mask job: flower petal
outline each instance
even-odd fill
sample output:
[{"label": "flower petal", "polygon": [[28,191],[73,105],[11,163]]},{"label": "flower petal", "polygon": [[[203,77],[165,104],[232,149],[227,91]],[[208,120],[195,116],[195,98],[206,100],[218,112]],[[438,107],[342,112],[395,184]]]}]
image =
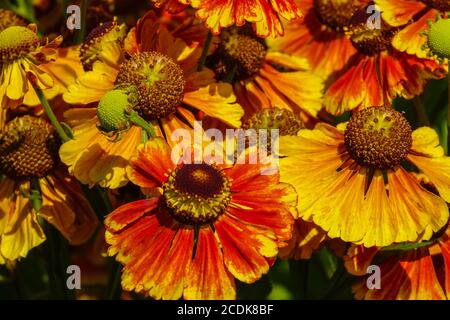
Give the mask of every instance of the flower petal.
[{"label": "flower petal", "polygon": [[208,227],[199,229],[198,239],[195,256],[188,273],[189,277],[185,281],[185,287],[183,297],[188,300],[232,300],[236,298],[236,292],[235,283],[233,277],[226,269],[224,263],[224,258],[212,230]]}]

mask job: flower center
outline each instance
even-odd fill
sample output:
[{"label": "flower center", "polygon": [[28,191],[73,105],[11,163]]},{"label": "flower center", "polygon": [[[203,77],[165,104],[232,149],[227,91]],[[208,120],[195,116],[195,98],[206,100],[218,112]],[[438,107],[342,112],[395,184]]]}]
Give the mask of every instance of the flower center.
[{"label": "flower center", "polygon": [[439,11],[444,12],[450,11],[450,2],[447,0],[421,0],[422,2],[428,6],[433,8]]},{"label": "flower center", "polygon": [[262,41],[252,36],[250,32],[241,31],[235,28],[221,32],[221,41],[218,48],[217,53],[210,58],[208,65],[212,64],[218,78],[223,79],[232,73],[237,80],[244,80],[252,77],[259,72],[264,63],[267,51],[266,47]]},{"label": "flower center", "polygon": [[225,210],[231,199],[231,182],[222,171],[218,170],[215,166],[202,163],[203,164],[185,164],[178,167],[170,174],[167,181],[163,186],[163,196],[165,200],[165,204],[174,218],[179,222],[191,225],[199,225],[211,223],[217,219]]},{"label": "flower center", "polygon": [[56,134],[52,126],[42,119],[26,115],[26,116],[15,118],[5,126],[4,130],[0,134],[0,172],[13,179],[18,179],[36,177],[40,178],[46,176],[59,162],[58,152],[60,144],[60,139]]},{"label": "flower center", "polygon": [[365,10],[361,9],[355,13],[352,19],[352,23],[348,27],[346,34],[350,39],[354,47],[362,54],[372,56],[389,49],[392,48],[392,40],[398,30],[390,26],[382,21],[381,28],[375,28],[371,29],[366,25],[369,18],[369,14]]},{"label": "flower center", "polygon": [[143,52],[136,54],[122,64],[116,82],[119,85],[133,85],[137,88],[139,104],[134,108],[141,116],[147,120],[151,120],[163,118],[175,112],[178,105],[182,102],[185,84],[184,74],[183,71],[177,63],[166,55],[156,52]]},{"label": "flower center", "polygon": [[86,71],[92,70],[93,63],[98,60],[108,60],[107,56],[102,56],[110,53],[107,47],[109,44],[114,42],[121,43],[126,36],[126,26],[123,24],[119,25],[116,19],[112,21],[102,23],[91,31],[86,38],[80,49],[80,59]]},{"label": "flower center", "polygon": [[36,34],[36,33],[26,27],[20,26],[11,26],[0,32],[0,57],[1,61],[8,61],[13,60],[17,58],[25,56],[29,53],[35,50],[39,45],[39,39]]},{"label": "flower center", "polygon": [[437,55],[440,59],[450,59],[450,19],[440,19],[431,25],[428,34],[428,46],[431,50],[433,54]]},{"label": "flower center", "polygon": [[0,9],[0,32],[11,26],[26,26],[26,21],[11,11],[10,10]]},{"label": "flower center", "polygon": [[350,155],[359,165],[379,169],[388,169],[393,168],[398,165],[404,160],[411,148],[412,144],[412,130],[410,125],[400,112],[388,107],[371,107],[355,112],[348,123],[344,136],[345,138],[345,144]]},{"label": "flower center", "polygon": [[314,8],[317,16],[322,23],[331,28],[335,30],[340,30],[345,27],[349,24],[352,17],[357,10],[358,9],[358,5],[357,1],[351,0],[314,0]]},{"label": "flower center", "polygon": [[279,129],[279,136],[297,135],[297,132],[303,127],[302,123],[292,111],[284,109],[276,108],[269,108],[267,109],[262,109],[257,112],[242,125],[242,129],[269,129]]}]

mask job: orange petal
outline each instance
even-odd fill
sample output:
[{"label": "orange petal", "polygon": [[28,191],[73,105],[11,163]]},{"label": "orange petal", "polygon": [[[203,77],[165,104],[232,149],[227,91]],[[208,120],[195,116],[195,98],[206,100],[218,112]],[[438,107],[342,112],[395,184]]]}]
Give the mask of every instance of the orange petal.
[{"label": "orange petal", "polygon": [[173,300],[181,298],[187,279],[190,275],[188,272],[190,268],[194,243],[194,230],[190,229],[179,229],[172,243],[172,245],[165,259],[164,264],[160,266],[159,277],[155,281],[155,286],[148,292],[151,296],[157,299],[161,298],[165,300]]},{"label": "orange petal", "polygon": [[70,85],[67,92],[65,92],[63,96],[65,101],[70,104],[87,104],[99,101],[106,92],[114,87],[114,82],[118,74],[118,70],[99,61],[96,61],[93,66],[93,70],[84,73],[76,79],[76,83]]},{"label": "orange petal", "polygon": [[450,158],[444,155],[444,150],[439,144],[439,138],[437,134],[433,129],[427,127],[423,127],[413,131],[413,142],[412,151],[406,158],[419,168],[430,180],[437,189],[438,189],[440,196],[448,202],[450,202]]},{"label": "orange petal", "polygon": [[323,195],[328,189],[331,183],[337,179],[341,174],[336,170],[341,166],[346,155],[342,147],[344,138],[342,133],[338,129],[326,124],[318,124],[315,130],[301,130],[297,136],[285,136],[280,138],[280,153],[284,156],[280,160],[280,180],[293,185],[300,196],[298,204],[299,214],[306,220],[311,221],[311,217],[315,212],[313,208],[315,204]]},{"label": "orange petal", "polygon": [[97,228],[98,220],[93,210],[83,194],[79,185],[75,179],[67,174],[64,168],[57,171],[52,175],[46,177],[46,179],[40,179],[40,183],[42,191],[42,208],[40,212],[45,219],[62,233],[63,236],[73,245],[79,245],[89,240]]},{"label": "orange petal", "polygon": [[426,5],[420,1],[402,0],[390,1],[392,0],[375,0],[375,3],[381,8],[382,16],[385,21],[392,26],[399,26],[404,25],[410,22],[416,14],[426,8]]},{"label": "orange petal", "polygon": [[233,127],[240,127],[241,123],[241,119],[244,114],[242,107],[236,103],[236,97],[233,92],[233,88],[230,84],[224,83],[215,83],[217,84],[212,84],[206,87],[203,87],[196,91],[185,93],[183,102],[199,110],[212,117],[216,118]]},{"label": "orange petal", "polygon": [[224,258],[214,235],[209,227],[203,227],[199,231],[195,257],[188,272],[189,277],[185,281],[185,287],[183,297],[188,300],[232,300],[236,298],[236,290],[234,280],[232,276],[226,269],[224,263]]},{"label": "orange petal", "polygon": [[269,232],[263,232],[257,229],[245,226],[243,223],[227,217],[225,217],[214,224],[215,229],[221,244],[225,264],[229,272],[242,282],[248,283],[252,283],[260,279],[262,275],[267,273],[269,269],[269,265],[265,257],[275,257],[278,252],[276,237]]},{"label": "orange petal", "polygon": [[398,228],[398,233],[396,237],[397,242],[412,241],[418,240],[420,234],[428,228],[436,232],[442,228],[447,223],[449,215],[447,206],[444,200],[421,187],[418,182],[412,174],[400,167],[393,171],[388,171],[389,197],[392,210],[396,215],[397,219],[395,223]]},{"label": "orange petal", "polygon": [[166,181],[168,173],[176,166],[172,161],[171,156],[171,149],[163,139],[159,138],[155,138],[150,140],[144,145],[140,145],[138,149],[138,156],[131,161],[131,170],[129,170],[129,176],[131,181],[135,184],[143,188],[152,188],[160,186]]},{"label": "orange petal", "polygon": [[298,56],[307,58],[314,73],[326,79],[334,72],[341,70],[350,59],[357,51],[343,32],[337,32],[333,31],[328,28],[323,28],[322,22],[318,18],[312,0],[301,1],[297,1],[299,6],[306,11],[304,21],[294,21],[285,25],[285,36],[268,40],[269,47],[276,51],[280,51]]},{"label": "orange petal", "polygon": [[[163,224],[162,221],[157,222],[158,226],[156,230],[152,233],[151,232],[154,227],[152,222],[148,221],[149,217],[147,216],[138,221],[135,225],[145,224],[148,226],[140,230],[135,230],[131,226],[128,231],[123,231],[130,239],[126,246],[121,251],[128,256],[123,269],[122,280],[122,287],[126,290],[135,290],[136,292],[148,294],[151,292],[151,288],[158,287],[156,281],[160,274],[164,272],[165,260],[175,236],[178,228],[174,227],[173,222],[168,221],[167,225]],[[155,219],[159,219],[157,216]]]},{"label": "orange petal", "polygon": [[[405,27],[397,33],[393,39],[393,46],[400,51],[405,52],[409,54],[416,55],[420,58],[427,58],[427,51],[422,48],[427,43],[427,37],[422,35],[425,31],[429,30],[428,21],[435,21],[436,17],[438,16],[438,12],[435,10],[429,10],[426,14],[417,21],[410,24]],[[419,2],[415,2],[419,7],[423,5]]]},{"label": "orange petal", "polygon": [[121,230],[130,224],[136,221],[146,213],[151,211],[156,208],[159,198],[153,198],[151,199],[147,199],[136,201],[131,202],[124,205],[118,208],[108,215],[105,220],[105,224],[109,230],[113,232],[117,232]]},{"label": "orange petal", "polygon": [[[305,71],[285,72],[280,72],[266,63],[260,71],[260,75],[255,78],[255,80],[272,103],[273,106],[301,111],[306,113],[310,116],[316,117],[322,106],[322,101],[323,81],[320,77]],[[306,87],[301,85],[307,81],[309,85]]]},{"label": "orange petal", "polygon": [[381,268],[381,289],[375,289],[369,290],[366,285],[366,281],[363,281],[359,284],[354,286],[355,296],[359,299],[379,299],[390,300],[394,299],[401,300],[428,300],[445,299],[445,294],[437,278],[432,259],[425,247],[421,249],[413,250],[406,253],[399,257],[395,255],[382,263]]},{"label": "orange petal", "polygon": [[346,269],[349,273],[353,275],[357,275],[361,276],[366,275],[368,266],[371,265],[374,256],[378,253],[379,249],[376,247],[367,248],[361,245],[352,245],[348,250],[344,258],[344,264]]},{"label": "orange petal", "polygon": [[222,29],[233,25],[242,26],[246,21],[253,22],[255,30],[258,36],[262,37],[266,37],[270,35],[283,35],[283,29],[278,14],[286,19],[290,20],[302,16],[301,12],[298,8],[294,1],[290,0],[286,1],[275,0],[270,2],[266,0],[192,0],[191,4],[194,8],[198,9],[197,13],[197,17],[204,21],[209,29],[215,34],[219,34]]}]

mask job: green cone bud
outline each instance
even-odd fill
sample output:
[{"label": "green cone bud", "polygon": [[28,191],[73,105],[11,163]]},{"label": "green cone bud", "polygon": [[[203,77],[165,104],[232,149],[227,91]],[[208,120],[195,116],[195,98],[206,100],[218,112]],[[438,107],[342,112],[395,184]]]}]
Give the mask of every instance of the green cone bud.
[{"label": "green cone bud", "polygon": [[428,45],[431,50],[433,54],[437,55],[440,59],[450,59],[450,19],[440,19],[431,25],[428,35]]},{"label": "green cone bud", "polygon": [[100,124],[100,129],[106,132],[120,131],[125,129],[129,126],[129,122],[127,116],[127,111],[131,109],[131,104],[129,100],[128,94],[123,90],[111,90],[104,95],[99,102],[97,109],[97,116],[99,120]]}]

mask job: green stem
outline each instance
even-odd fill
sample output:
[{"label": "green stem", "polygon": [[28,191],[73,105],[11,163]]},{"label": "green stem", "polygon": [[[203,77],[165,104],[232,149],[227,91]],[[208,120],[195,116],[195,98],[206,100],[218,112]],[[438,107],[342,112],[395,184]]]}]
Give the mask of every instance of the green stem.
[{"label": "green stem", "polygon": [[202,71],[205,65],[209,50],[212,40],[212,34],[209,30],[205,40],[202,53],[197,67],[197,71]]},{"label": "green stem", "polygon": [[38,178],[33,177],[30,181],[30,195],[29,197],[32,204],[33,209],[38,213],[39,213],[42,207],[42,197],[41,193],[40,184]]},{"label": "green stem", "polygon": [[70,300],[75,299],[74,292],[68,289],[66,282],[67,275],[66,272],[67,267],[71,264],[70,262],[67,242],[53,226],[46,222],[44,224],[44,228],[47,239],[46,244],[48,255],[48,269],[49,281],[52,297],[56,299],[68,299]]},{"label": "green stem", "polygon": [[[70,263],[68,248],[67,242],[54,227],[42,219],[41,222],[43,225],[47,239],[46,244],[48,251],[49,262],[48,269],[49,281],[52,293],[55,298],[66,299],[75,299],[73,291],[68,289],[66,283],[66,270]],[[42,207],[42,198],[40,184],[38,178],[31,178],[30,183],[30,200],[35,211],[39,213]]]},{"label": "green stem", "polygon": [[132,112],[129,117],[129,121],[145,130],[145,133],[146,131],[148,137],[156,137],[156,134],[152,125],[150,124],[142,118],[135,112]]},{"label": "green stem", "polygon": [[413,104],[416,111],[417,116],[419,121],[419,125],[422,126],[430,126],[430,122],[427,115],[422,101],[420,97],[415,97],[412,101]]},{"label": "green stem", "polygon": [[141,143],[144,144],[147,142],[149,137],[148,136],[147,132],[144,129],[141,133]]},{"label": "green stem", "polygon": [[104,217],[112,211],[112,206],[108,197],[106,190],[98,186],[94,186],[93,188],[90,188],[86,185],[80,183],[81,188],[86,198],[89,202],[92,208],[100,221],[103,221]]},{"label": "green stem", "polygon": [[66,142],[70,140],[69,136],[67,134],[57,119],[52,109],[44,95],[43,91],[32,82],[34,81],[29,81],[31,82],[36,93],[42,105],[45,112],[51,123],[60,137],[62,141],[62,142]]},{"label": "green stem", "polygon": [[237,65],[234,65],[232,70],[224,77],[223,81],[228,83],[232,84],[237,71]]},{"label": "green stem", "polygon": [[330,280],[330,285],[327,290],[324,296],[323,295],[323,300],[332,298],[333,296],[337,291],[337,290],[341,288],[343,283],[346,279],[347,273],[343,264],[340,264],[333,275]]},{"label": "green stem", "polygon": [[88,4],[88,0],[81,0],[80,15],[81,13],[80,20],[81,18],[80,30],[78,30],[75,41],[76,41],[76,44],[80,44],[84,42],[84,40],[86,33],[86,17]]},{"label": "green stem", "polygon": [[448,76],[448,109],[447,122],[448,120],[447,127],[447,131],[448,129],[447,136],[447,155],[449,155],[450,153],[450,67],[449,65]]},{"label": "green stem", "polygon": [[289,260],[289,271],[292,283],[296,289],[294,291],[295,295],[295,299],[304,300],[309,298],[308,289],[308,279],[310,260]]},{"label": "green stem", "polygon": [[121,282],[121,270],[122,266],[118,263],[114,261],[112,265],[112,269],[110,275],[108,287],[108,294],[107,299],[110,300],[116,300],[120,299],[122,293]]}]

